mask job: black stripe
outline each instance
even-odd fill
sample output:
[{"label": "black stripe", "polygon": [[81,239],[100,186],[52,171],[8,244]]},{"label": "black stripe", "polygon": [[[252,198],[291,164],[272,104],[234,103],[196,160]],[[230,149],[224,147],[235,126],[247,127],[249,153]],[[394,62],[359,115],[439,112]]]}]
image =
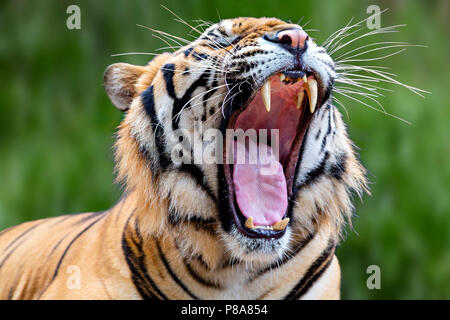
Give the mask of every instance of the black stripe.
[{"label": "black stripe", "polygon": [[[128,225],[132,216],[131,214],[125,225],[122,237],[122,248],[126,261],[131,272],[131,278],[137,290],[143,299],[167,299],[167,297],[158,287],[148,273],[145,263],[145,255],[142,249],[142,237],[139,229],[136,229],[136,233],[138,237],[138,243],[131,234],[129,237],[132,238],[137,250],[140,254],[140,256],[136,256],[133,252],[127,240]],[[135,227],[138,226],[136,221]]]},{"label": "black stripe", "polygon": [[178,116],[182,109],[188,109],[190,106],[190,102],[192,94],[197,87],[201,86],[206,87],[208,79],[209,79],[210,71],[208,68],[204,73],[202,73],[196,81],[194,81],[181,98],[177,98],[175,91],[173,80],[175,73],[175,64],[166,64],[161,68],[165,82],[168,95],[174,100],[172,112],[172,129],[175,130],[179,128],[179,123],[180,117]]},{"label": "black stripe", "polygon": [[[59,269],[65,256],[70,248],[77,239],[99,221],[106,216],[106,214],[102,214],[98,219],[94,221],[86,227],[73,238],[64,251],[59,261],[55,270],[52,278],[50,281],[40,293],[38,299],[40,299],[40,298],[50,286],[58,275]],[[107,212],[103,212],[101,213],[105,213]]]},{"label": "black stripe", "polygon": [[52,226],[55,226],[64,222],[64,221],[72,219],[72,218],[83,214],[84,213],[80,213],[76,214],[71,214],[63,216],[58,217],[57,216],[56,221],[53,225],[52,223]]},{"label": "black stripe", "polygon": [[48,260],[59,246],[62,242],[63,241],[67,238],[67,234],[65,235],[54,245],[52,249],[47,256],[47,262]]},{"label": "black stripe", "polygon": [[208,263],[204,260],[203,255],[199,253],[195,254],[194,253],[193,259],[194,259],[203,267],[208,271],[210,270]]},{"label": "black stripe", "polygon": [[[13,240],[9,243],[7,247],[3,249],[4,253],[6,251],[16,243],[18,244],[8,252],[8,253],[3,259],[0,264],[0,268],[2,268],[5,263],[17,248],[21,246],[19,245],[26,239],[23,239],[22,238],[31,231],[33,230],[47,220],[44,220],[43,222],[37,223],[32,227],[26,230],[19,235]],[[16,242],[20,239],[22,239],[21,241],[20,242]]]},{"label": "black stripe", "polygon": [[333,108],[332,110],[331,105],[328,105],[329,112],[328,123],[328,127],[327,134],[328,136],[331,132],[332,126],[332,121],[331,121],[333,114]]},{"label": "black stripe", "polygon": [[321,154],[323,152],[326,146],[327,138],[328,140],[328,136],[329,135],[325,134],[322,139],[320,151]]},{"label": "black stripe", "polygon": [[[300,149],[299,155],[298,157],[294,175],[294,177],[298,177],[302,162],[303,162],[303,155],[305,151],[305,147],[306,143],[302,143]],[[300,194],[298,192],[300,188],[301,188],[303,184],[297,185],[299,184],[293,183],[292,190],[292,196],[290,200],[291,201],[296,201],[296,197]],[[294,208],[295,207],[294,203],[288,206],[288,210],[287,215],[291,220],[291,224],[295,222],[295,218],[293,214]],[[310,128],[309,126],[306,130],[305,135],[304,133],[303,141],[307,141],[308,138],[310,133]]]},{"label": "black stripe", "polygon": [[146,282],[145,277],[141,273],[141,271],[136,260],[130,257],[134,256],[124,237],[122,239],[122,249],[124,253],[126,261],[132,275],[132,281],[141,297],[146,300],[157,300],[160,298],[154,294]]},{"label": "black stripe", "polygon": [[237,258],[228,258],[222,265],[222,267],[223,269],[233,267],[242,263],[243,263],[243,261]]},{"label": "black stripe", "polygon": [[185,58],[186,57],[188,57],[194,48],[195,47],[190,47],[184,51]]},{"label": "black stripe", "polygon": [[184,262],[185,266],[187,270],[191,277],[201,284],[206,287],[217,289],[222,289],[222,287],[221,285],[203,278],[192,268],[191,264],[185,261]]},{"label": "black stripe", "polygon": [[165,257],[164,253],[163,253],[160,245],[158,240],[155,241],[158,250],[159,256],[163,263],[167,271],[174,281],[193,299],[198,300],[199,298],[190,291],[183,282],[182,282],[171,268],[169,263]]},{"label": "black stripe", "polygon": [[59,270],[60,267],[67,253],[71,247],[79,237],[83,234],[99,221],[106,215],[102,214],[100,217],[91,223],[75,236],[68,245],[64,251],[59,261],[55,270],[51,281],[52,281],[57,277]]},{"label": "black stripe", "polygon": [[42,222],[34,224],[33,226],[28,229],[24,231],[10,242],[7,247],[5,247],[3,251],[5,251],[9,249],[15,243],[24,236],[44,222],[43,220]]},{"label": "black stripe", "polygon": [[[153,129],[155,140],[156,147],[158,151],[159,157],[159,161],[161,168],[166,169],[171,163],[171,161],[167,155],[165,150],[165,146],[163,138],[164,136],[164,132],[163,125],[159,121],[157,117],[155,109],[154,94],[154,89],[153,84],[143,92],[141,96],[142,102],[144,106],[144,109],[147,115],[151,120],[151,124]],[[145,153],[150,153],[146,150],[139,150],[146,155],[147,158],[152,157]],[[156,173],[156,169],[153,163],[152,171]],[[143,147],[140,148],[144,149]]]},{"label": "black stripe", "polygon": [[[105,211],[97,211],[99,212],[94,212],[85,214],[81,214],[83,215],[82,218],[74,223],[74,226],[82,224],[88,221],[105,213]],[[62,221],[58,221],[57,223],[61,222]],[[71,217],[70,215],[69,217]]]},{"label": "black stripe", "polygon": [[[330,98],[332,89],[333,89],[334,83],[334,79],[333,77],[332,79],[330,74],[328,74],[329,81],[328,81],[325,92],[320,102],[322,105],[322,101],[326,101]],[[334,68],[333,69],[334,71]]]},{"label": "black stripe", "polygon": [[23,240],[19,242],[18,241],[18,245],[6,255],[0,264],[0,269],[2,268],[5,263],[14,252],[20,245],[24,240]]},{"label": "black stripe", "polygon": [[347,155],[344,153],[342,153],[337,156],[336,157],[336,163],[332,164],[329,169],[329,174],[333,177],[338,180],[341,180],[344,173],[345,173],[346,169],[346,163]]},{"label": "black stripe", "polygon": [[[67,232],[54,246],[47,256],[47,261],[59,246],[68,236]],[[98,214],[106,213],[106,211],[101,211],[97,212],[94,212],[85,217],[80,221],[76,222],[75,225],[79,225],[81,221],[88,221],[90,217],[91,218],[100,215]],[[53,226],[57,225],[69,219],[77,216],[81,214],[71,214],[73,215],[68,215],[63,217],[56,222]]]},{"label": "black stripe", "polygon": [[[203,267],[208,271],[210,270],[209,267],[209,266],[205,261],[203,257],[200,253],[194,253],[194,251],[191,255],[191,257],[194,261],[195,260]],[[174,243],[176,249],[179,251],[180,251],[180,247],[176,239]]]},{"label": "black stripe", "polygon": [[[186,91],[182,98],[179,99],[176,95],[173,80],[175,72],[175,64],[166,64],[161,68],[165,80],[166,88],[168,95],[174,100],[172,112],[172,130],[178,129],[179,119],[177,115],[181,112],[182,108],[189,108],[192,93],[198,86],[207,86],[207,81],[210,71],[208,70],[203,73]],[[151,118],[153,127],[155,134],[155,140],[156,146],[160,155],[160,159],[161,167],[166,168],[171,164],[171,161],[166,154],[164,145],[163,136],[164,135],[161,123],[158,121],[155,110],[153,87],[152,85],[142,94],[142,98],[147,115]],[[215,202],[215,197],[211,189],[205,181],[204,173],[198,166],[191,164],[183,163],[179,169],[180,171],[189,172],[200,186],[210,195]]]},{"label": "black stripe", "polygon": [[193,57],[198,61],[206,60],[210,57],[207,54],[203,53],[199,53],[195,51],[193,51],[192,56]]},{"label": "black stripe", "polygon": [[212,199],[216,204],[216,198],[208,184],[206,182],[205,176],[201,168],[194,164],[188,164],[184,163],[178,169],[182,172],[186,172],[188,173],[194,178],[198,185],[202,187]]},{"label": "black stripe", "polygon": [[[165,82],[168,95],[174,100],[172,112],[172,127],[173,129],[177,128],[178,130],[178,120],[174,119],[177,118],[177,119],[180,117],[173,116],[179,114],[177,113],[183,108],[178,105],[179,101],[178,97],[176,95],[174,86],[173,81],[173,79],[175,71],[175,65],[173,64],[167,64],[162,67],[163,76],[165,81]],[[175,112],[174,113],[175,109],[176,108],[178,112]]]},{"label": "black stripe", "polygon": [[151,282],[150,281],[150,285],[147,283],[146,276],[141,274],[147,270],[143,271],[139,263],[133,254],[130,248],[126,241],[124,236],[122,239],[122,249],[124,253],[125,258],[129,268],[132,275],[132,280],[137,290],[143,299],[148,300],[159,300],[160,298],[152,292],[151,288],[155,289],[152,285],[155,283]]},{"label": "black stripe", "polygon": [[325,167],[326,163],[329,158],[329,152],[327,151],[324,156],[319,165],[315,168],[306,174],[306,178],[302,184],[298,186],[298,188],[304,185],[306,185],[312,183],[318,179],[321,175],[325,173]]},{"label": "black stripe", "polygon": [[[335,245],[335,241],[332,239],[330,239],[327,247],[321,254],[313,263],[309,268],[305,274],[289,293],[282,299],[287,300],[295,300],[299,299],[303,295],[304,295],[320,276],[330,263],[331,259],[328,258],[334,254]],[[326,264],[322,266],[327,259],[329,259]]]},{"label": "black stripe", "polygon": [[322,140],[320,152],[323,152],[326,146],[326,143],[329,136],[331,132],[332,128],[331,119],[332,114],[332,110],[329,104],[328,106],[328,124],[327,131]]},{"label": "black stripe", "polygon": [[[208,90],[203,96],[202,101],[203,105],[203,109],[202,120],[203,122],[207,120],[207,104],[209,99],[218,89],[218,83],[217,79],[214,79],[211,85],[209,86],[213,88]],[[217,76],[218,71],[217,70],[214,74],[214,78],[218,77]]]},{"label": "black stripe", "polygon": [[176,96],[173,82],[173,78],[175,70],[175,65],[173,64],[165,64],[161,69],[163,73],[164,81],[165,79],[166,89],[168,94],[172,99],[177,100],[178,100],[177,96]]},{"label": "black stripe", "polygon": [[321,133],[321,129],[319,127],[319,131],[318,129],[316,136],[315,137],[316,142],[319,138]]},{"label": "black stripe", "polygon": [[[22,266],[17,273],[17,274],[13,283],[10,287],[9,292],[8,290],[8,295],[6,300],[13,300],[13,296],[18,284],[20,279],[22,275]],[[23,294],[25,290],[23,288],[21,291],[21,294]],[[20,299],[15,299],[18,300]]]},{"label": "black stripe", "polygon": [[297,256],[304,247],[313,239],[315,234],[311,233],[302,241],[297,242],[293,249],[289,253],[289,255],[265,268],[257,272],[253,277],[248,280],[249,283],[255,280],[266,273],[275,269],[277,269],[281,267],[281,266],[289,261],[293,258]]},{"label": "black stripe", "polygon": [[192,224],[195,229],[199,230],[204,231],[216,236],[216,226],[217,220],[214,218],[204,218],[200,216],[180,216],[174,209],[170,209],[168,216],[169,223],[174,226],[182,223],[185,224]]},{"label": "black stripe", "polygon": [[322,275],[327,269],[331,263],[333,259],[333,257],[330,257],[323,267],[317,272],[314,275],[298,293],[298,298],[295,298],[296,300],[302,296],[307,293],[312,286]]}]

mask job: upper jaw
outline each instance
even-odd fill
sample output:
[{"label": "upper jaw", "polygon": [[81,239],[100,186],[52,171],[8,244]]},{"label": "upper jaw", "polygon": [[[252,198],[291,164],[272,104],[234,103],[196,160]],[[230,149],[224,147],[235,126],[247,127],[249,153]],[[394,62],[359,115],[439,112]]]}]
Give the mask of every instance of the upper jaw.
[{"label": "upper jaw", "polygon": [[[251,82],[247,82],[242,85],[237,86],[238,90],[242,93],[237,97],[241,100],[237,103],[232,105],[229,111],[232,112],[240,108],[242,112],[254,98],[254,97],[273,76],[277,75],[287,77],[291,74],[296,73],[299,75],[298,81],[303,81],[303,75],[305,75],[308,80],[311,79],[315,80],[317,88],[317,99],[314,108],[315,109],[323,104],[324,102],[327,90],[325,82],[319,72],[307,66],[302,66],[294,64],[289,64],[289,65],[281,68],[263,77],[253,78],[247,79]],[[242,79],[227,79],[227,83],[233,84],[234,83],[242,82]],[[232,84],[229,88],[233,88]],[[307,86],[305,83],[305,90]]]},{"label": "upper jaw", "polygon": [[[254,94],[255,94],[264,87],[263,86],[267,84],[271,77],[275,75],[279,75],[280,79],[284,79],[283,81],[287,83],[295,83],[299,81],[303,82],[303,87],[307,92],[310,104],[310,107],[312,114],[316,108],[322,105],[324,96],[326,91],[323,82],[322,78],[319,73],[312,69],[307,67],[300,67],[298,66],[293,68],[286,67],[272,73],[266,77],[258,81]],[[314,96],[312,98],[310,95],[311,92]]]},{"label": "upper jaw", "polygon": [[[311,72],[307,72],[302,70],[295,69],[293,70],[286,70],[276,74],[280,76],[280,81],[286,84],[296,84],[300,83],[300,86],[298,86],[298,92],[297,109],[301,108],[305,94],[307,95],[310,112],[313,114],[318,104],[319,90],[319,86],[317,81],[315,77]],[[261,90],[265,107],[268,113],[270,112],[271,106],[271,78],[270,76],[262,86]]]}]

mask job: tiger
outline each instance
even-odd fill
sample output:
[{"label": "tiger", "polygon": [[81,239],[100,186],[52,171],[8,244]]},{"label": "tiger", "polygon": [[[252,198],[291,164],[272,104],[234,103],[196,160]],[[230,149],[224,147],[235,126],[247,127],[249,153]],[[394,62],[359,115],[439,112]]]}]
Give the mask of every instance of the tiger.
[{"label": "tiger", "polygon": [[[221,20],[206,27],[194,41],[183,43],[173,51],[158,54],[144,66],[121,63],[111,64],[104,73],[104,88],[113,105],[125,114],[116,132],[115,155],[117,182],[123,186],[123,194],[117,204],[105,211],[62,216],[27,222],[0,232],[0,299],[7,299],[259,299],[340,299],[341,273],[336,251],[345,228],[349,225],[354,211],[353,198],[367,191],[366,171],[360,162],[340,112],[332,99],[336,76],[335,63],[326,50],[317,44],[300,25],[274,18],[241,17]],[[269,132],[270,143],[259,135],[255,141],[247,131]],[[252,148],[261,156],[252,163],[246,162]],[[230,153],[242,151],[244,163]],[[209,158],[203,157],[212,146],[216,148]]]}]

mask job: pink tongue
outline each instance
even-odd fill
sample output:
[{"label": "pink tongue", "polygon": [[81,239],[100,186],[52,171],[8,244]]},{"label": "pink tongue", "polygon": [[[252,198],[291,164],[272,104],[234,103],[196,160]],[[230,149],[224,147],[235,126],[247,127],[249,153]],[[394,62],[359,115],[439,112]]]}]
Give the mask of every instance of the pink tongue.
[{"label": "pink tongue", "polygon": [[[253,221],[254,225],[272,225],[278,221],[282,220],[287,208],[287,191],[286,182],[282,166],[273,154],[271,149],[268,145],[260,143],[258,144],[251,139],[247,139],[248,143],[245,147],[242,143],[234,141],[234,156],[233,181],[237,203],[242,213],[246,218],[253,217]],[[253,153],[249,154],[249,149]]]}]

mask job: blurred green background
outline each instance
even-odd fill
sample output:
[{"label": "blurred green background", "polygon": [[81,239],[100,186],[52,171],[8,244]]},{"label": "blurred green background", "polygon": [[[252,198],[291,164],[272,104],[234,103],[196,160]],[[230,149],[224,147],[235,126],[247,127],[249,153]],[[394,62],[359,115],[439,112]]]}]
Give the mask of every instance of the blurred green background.
[{"label": "blurred green background", "polygon": [[[115,129],[123,115],[111,105],[102,87],[102,74],[108,65],[117,62],[145,64],[150,57],[141,55],[114,57],[110,55],[125,52],[152,52],[167,45],[152,36],[151,32],[135,25],[142,24],[187,38],[190,31],[159,5],[164,4],[187,20],[202,19],[214,21],[235,16],[274,16],[296,22],[304,15],[303,23],[312,19],[305,29],[320,29],[310,34],[320,43],[354,16],[358,21],[367,17],[366,9],[371,3],[390,10],[381,17],[381,25],[408,24],[399,33],[384,35],[358,43],[362,45],[375,41],[401,41],[427,45],[429,48],[412,48],[379,64],[392,68],[402,81],[432,92],[423,99],[402,88],[385,86],[396,91],[388,92],[382,102],[387,111],[410,121],[412,126],[371,110],[354,102],[342,98],[350,116],[345,116],[352,138],[359,147],[362,162],[368,169],[371,182],[372,196],[365,195],[362,203],[357,198],[354,230],[349,230],[338,251],[342,270],[342,298],[350,299],[450,299],[450,293],[450,114],[449,21],[449,1],[250,1],[244,0],[120,1],[17,1],[0,2],[0,229],[29,220],[63,214],[106,209],[113,205],[120,197],[120,188],[114,185],[112,146]],[[66,7],[77,3],[81,9],[81,30],[67,30],[66,25]],[[366,286],[366,268],[373,264],[381,267],[381,290],[368,290]]]}]

